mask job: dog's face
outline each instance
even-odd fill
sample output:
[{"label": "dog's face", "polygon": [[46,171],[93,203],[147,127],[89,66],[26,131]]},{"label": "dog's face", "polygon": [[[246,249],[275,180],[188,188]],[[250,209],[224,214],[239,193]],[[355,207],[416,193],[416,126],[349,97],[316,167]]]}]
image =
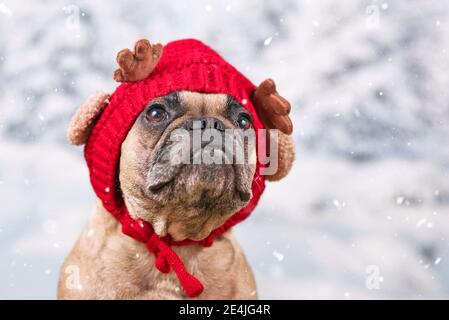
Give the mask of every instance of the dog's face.
[{"label": "dog's face", "polygon": [[[152,100],[138,117],[122,145],[119,177],[121,189],[128,209],[134,218],[140,218],[151,223],[158,235],[163,236],[168,234],[178,241],[185,239],[201,240],[209,235],[211,231],[223,224],[229,217],[247,204],[252,197],[251,186],[256,167],[254,159],[256,154],[255,143],[248,143],[248,139],[238,139],[243,133],[254,133],[251,115],[237,102],[225,94],[206,94],[184,91],[180,91]],[[243,151],[246,161],[236,163],[234,156],[226,153],[224,147],[227,137]],[[223,160],[220,164],[215,161],[198,161],[207,149],[207,153]],[[209,138],[195,145],[197,134],[202,135],[207,134]]]}]

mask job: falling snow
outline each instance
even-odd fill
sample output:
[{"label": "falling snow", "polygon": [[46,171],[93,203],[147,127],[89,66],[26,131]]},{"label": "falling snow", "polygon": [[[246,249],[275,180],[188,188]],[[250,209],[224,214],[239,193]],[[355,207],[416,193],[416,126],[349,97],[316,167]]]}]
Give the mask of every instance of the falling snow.
[{"label": "falling snow", "polygon": [[273,255],[279,262],[283,261],[284,257],[285,256],[281,253],[275,250],[274,252],[273,250]]},{"label": "falling snow", "polygon": [[271,43],[273,39],[273,37],[271,36],[267,38],[264,40],[264,46],[269,46]]}]

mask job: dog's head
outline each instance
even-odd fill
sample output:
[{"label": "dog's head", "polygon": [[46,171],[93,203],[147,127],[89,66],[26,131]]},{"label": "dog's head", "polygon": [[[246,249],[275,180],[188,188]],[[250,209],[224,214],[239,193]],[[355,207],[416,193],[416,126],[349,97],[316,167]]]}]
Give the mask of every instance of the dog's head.
[{"label": "dog's head", "polygon": [[[177,240],[188,238],[195,240],[203,239],[214,229],[220,226],[234,213],[246,205],[251,198],[251,185],[256,165],[248,158],[254,158],[256,153],[255,144],[243,139],[239,139],[239,135],[249,131],[254,132],[251,115],[239,104],[230,97],[223,94],[205,94],[183,91],[172,93],[151,101],[141,113],[135,122],[122,146],[119,177],[122,191],[128,208],[134,215],[152,223],[154,228],[159,235],[169,234]],[[238,150],[240,146],[248,160],[241,163],[235,163],[235,155],[225,150],[225,141],[231,141]],[[205,155],[213,157],[206,160]]]},{"label": "dog's head", "polygon": [[[256,135],[251,114],[237,101],[227,94],[210,94],[187,91],[176,91],[148,102],[136,119],[121,146],[120,162],[118,176],[122,196],[132,217],[142,219],[150,223],[159,236],[169,235],[176,241],[187,239],[200,240],[208,236],[210,232],[222,225],[230,216],[248,204],[252,197],[252,184],[256,169]],[[277,94],[273,81],[269,80],[262,83],[254,93],[252,99],[261,120],[267,128],[279,128],[287,134],[291,133],[291,123],[288,118],[289,104]],[[82,106],[72,120],[69,130],[69,140],[74,144],[84,144],[88,139],[92,128],[108,103],[108,94],[99,93]],[[290,136],[280,132],[276,139],[278,167],[267,179],[278,180],[285,176],[290,169],[294,158],[294,150]],[[139,80],[127,69],[114,73],[118,78]],[[151,52],[149,43],[143,43],[148,53],[158,59],[161,51]],[[148,65],[149,73],[157,62]],[[142,54],[142,49],[136,48],[135,52]]]}]

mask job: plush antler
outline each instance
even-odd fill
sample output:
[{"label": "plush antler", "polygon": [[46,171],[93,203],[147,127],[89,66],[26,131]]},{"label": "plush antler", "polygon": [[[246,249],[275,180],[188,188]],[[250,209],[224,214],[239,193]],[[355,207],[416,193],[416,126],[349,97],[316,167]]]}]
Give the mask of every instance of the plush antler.
[{"label": "plush antler", "polygon": [[121,50],[117,55],[117,62],[120,68],[114,72],[114,80],[121,82],[130,82],[142,80],[149,76],[157,64],[162,54],[163,48],[162,44],[157,44],[151,45],[147,39],[142,39],[137,41],[134,48],[134,52],[132,52],[128,49]]},{"label": "plush antler", "polygon": [[267,79],[260,84],[255,90],[252,97],[253,103],[257,110],[259,116],[268,129],[277,129],[285,134],[289,135],[292,133],[293,127],[292,123],[288,115],[289,115],[291,108],[290,103],[284,98],[280,96],[276,90],[275,82],[271,79]]}]

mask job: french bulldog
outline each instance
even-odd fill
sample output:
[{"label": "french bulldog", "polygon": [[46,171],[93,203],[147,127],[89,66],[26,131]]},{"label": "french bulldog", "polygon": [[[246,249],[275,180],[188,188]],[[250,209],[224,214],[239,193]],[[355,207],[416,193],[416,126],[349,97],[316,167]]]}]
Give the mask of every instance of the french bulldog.
[{"label": "french bulldog", "polygon": [[[190,141],[172,139],[178,131],[186,132],[190,139],[197,132],[204,134],[208,130],[224,138],[232,132],[254,132],[252,117],[241,103],[226,94],[201,93],[184,90],[173,92],[148,102],[133,124],[121,146],[120,161],[118,176],[121,192],[131,217],[149,222],[159,237],[168,236],[177,241],[188,239],[198,241],[203,239],[226,221],[236,212],[247,205],[252,197],[251,187],[256,168],[255,162],[247,161],[240,163],[195,163],[195,158],[206,148],[226,158],[223,144],[201,142],[195,150]],[[87,225],[62,265],[57,294],[58,299],[182,299],[186,297],[174,272],[161,273],[154,266],[155,258],[143,244],[123,234],[120,223],[98,200]],[[213,246],[187,245],[172,248],[185,264],[186,269],[202,280],[205,288],[199,299],[257,299],[258,295],[253,273],[231,229],[215,239]],[[276,139],[278,165],[275,173],[265,178],[270,181],[280,180],[290,171],[294,158],[294,147],[290,135],[279,132]],[[256,145],[243,139],[235,139],[249,159],[256,156]],[[84,113],[84,118],[90,120],[82,129],[83,138],[88,139],[95,114],[101,111],[97,108],[96,112]],[[192,163],[184,163],[174,151],[189,147],[187,158]],[[108,95],[100,98],[107,101]]]}]

